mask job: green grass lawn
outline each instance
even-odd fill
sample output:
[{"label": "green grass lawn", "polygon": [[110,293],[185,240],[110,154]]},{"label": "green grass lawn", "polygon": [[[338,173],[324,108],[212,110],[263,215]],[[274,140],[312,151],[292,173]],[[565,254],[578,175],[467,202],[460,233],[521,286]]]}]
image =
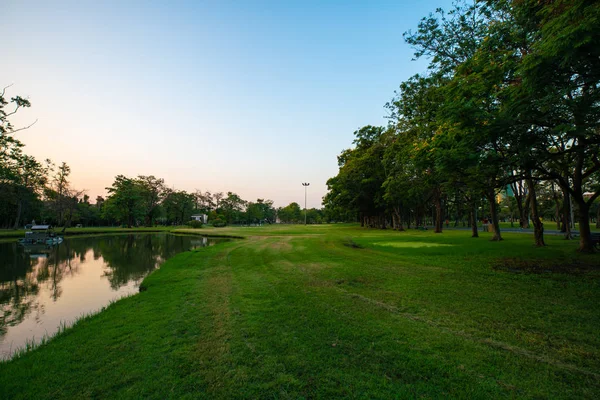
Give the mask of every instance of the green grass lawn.
[{"label": "green grass lawn", "polygon": [[473,240],[468,231],[448,231],[437,235],[429,231],[392,232],[347,226],[289,226],[201,229],[201,233],[247,237],[240,240],[177,255],[144,280],[145,291],[112,304],[105,311],[82,320],[42,346],[0,366],[0,398],[336,398],[343,397],[358,398],[600,398],[600,255],[578,255],[576,242],[548,235],[546,248],[533,248],[531,235],[507,233],[503,242],[490,242],[488,232]]}]

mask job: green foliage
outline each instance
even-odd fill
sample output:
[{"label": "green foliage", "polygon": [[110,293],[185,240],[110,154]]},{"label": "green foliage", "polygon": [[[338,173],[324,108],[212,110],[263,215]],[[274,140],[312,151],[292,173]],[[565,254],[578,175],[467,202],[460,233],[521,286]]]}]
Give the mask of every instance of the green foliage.
[{"label": "green foliage", "polygon": [[273,201],[271,200],[257,199],[257,202],[248,202],[246,209],[246,221],[249,223],[260,223],[265,222],[269,224],[275,223],[276,217],[276,211],[273,205]]},{"label": "green foliage", "polygon": [[12,97],[10,101],[5,98],[7,86],[0,93],[0,186],[4,192],[0,199],[0,226],[16,229],[21,226],[23,220],[30,221],[39,210],[41,203],[41,195],[47,180],[48,166],[40,163],[33,157],[24,153],[24,144],[14,137],[14,133],[30,127],[15,128],[9,119],[23,108],[31,107],[30,101],[19,96]]},{"label": "green foliage", "polygon": [[377,215],[383,212],[384,206],[382,185],[385,179],[386,172],[382,163],[384,148],[384,127],[366,126],[354,132],[355,140],[354,139],[355,148],[343,151],[338,158],[339,171],[338,175],[327,182],[329,192],[323,200],[325,207],[330,209],[340,207],[365,217]]},{"label": "green foliage", "polygon": [[220,201],[220,205],[219,210],[223,216],[228,225],[234,223],[238,224],[244,222],[244,212],[248,201],[243,200],[240,196],[235,193],[231,192],[227,192],[227,196]]},{"label": "green foliage", "polygon": [[282,223],[299,223],[304,221],[301,209],[298,203],[293,202],[288,205],[284,207],[277,210],[277,216]]},{"label": "green foliage", "polygon": [[[390,113],[390,126],[384,135],[365,127],[356,132],[355,149],[346,150],[338,157],[339,173],[328,181],[328,192],[323,201],[330,214],[360,214],[364,225],[386,227],[386,220],[392,220],[396,228],[402,229],[404,220],[421,226],[430,214],[437,232],[441,232],[441,222],[452,214],[464,215],[463,202],[473,224],[473,235],[477,236],[476,217],[482,197],[487,201],[486,217],[490,216],[495,227],[499,227],[499,217],[508,215],[499,209],[497,196],[510,184],[526,189],[516,194],[511,218],[516,207],[523,228],[531,218],[536,231],[535,242],[539,247],[544,245],[541,217],[551,213],[553,218],[569,221],[568,211],[570,199],[574,201],[581,233],[580,251],[592,252],[589,223],[591,206],[600,195],[600,60],[598,28],[600,3],[584,0],[543,2],[526,0],[517,2],[499,1],[456,2],[448,13],[441,9],[421,20],[416,31],[405,33],[405,39],[415,50],[415,57],[425,57],[430,61],[427,75],[416,75],[401,84],[399,91],[387,106]],[[548,189],[555,185],[561,190],[560,196]],[[496,228],[493,240],[501,240],[500,230]],[[557,200],[563,198],[561,211]],[[449,208],[454,196],[454,209]]]},{"label": "green foliage", "polygon": [[106,188],[109,193],[109,197],[106,200],[103,206],[103,212],[105,217],[114,219],[130,228],[139,224],[144,215],[142,188],[135,179],[128,178],[122,175],[117,175],[111,187]]},{"label": "green foliage", "polygon": [[142,206],[144,210],[144,224],[147,226],[152,226],[155,220],[158,216],[160,212],[160,204],[167,192],[164,184],[164,180],[157,178],[152,175],[148,176],[138,176],[137,181],[141,188]]},{"label": "green foliage", "polygon": [[192,214],[194,209],[194,195],[183,191],[173,190],[167,189],[163,199],[162,206],[167,225],[182,225],[190,220]]},{"label": "green foliage", "polygon": [[217,217],[213,219],[211,223],[213,227],[223,227],[227,226],[227,221],[224,215],[218,215]]},{"label": "green foliage", "polygon": [[203,224],[201,221],[194,220],[190,220],[187,225],[191,227],[192,228],[197,229],[202,228]]}]

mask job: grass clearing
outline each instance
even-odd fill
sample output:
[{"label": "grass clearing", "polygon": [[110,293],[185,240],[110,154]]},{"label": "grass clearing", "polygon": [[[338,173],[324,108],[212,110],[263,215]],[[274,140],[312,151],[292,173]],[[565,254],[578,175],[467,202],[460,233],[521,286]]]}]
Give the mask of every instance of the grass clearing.
[{"label": "grass clearing", "polygon": [[[402,398],[428,397],[433,398],[598,398],[600,394],[600,312],[600,255],[578,255],[576,242],[548,236],[548,248],[534,248],[531,235],[507,233],[503,242],[489,242],[487,232],[474,240],[468,231],[447,231],[437,235],[429,231],[400,232],[368,230],[351,225],[287,226],[185,230],[180,232],[242,236],[248,238],[177,255],[144,280],[145,291],[110,305],[101,313],[82,320],[42,346],[0,366],[0,398],[306,398],[319,397]],[[587,265],[575,274],[563,270],[513,271],[516,261],[539,265]]]}]

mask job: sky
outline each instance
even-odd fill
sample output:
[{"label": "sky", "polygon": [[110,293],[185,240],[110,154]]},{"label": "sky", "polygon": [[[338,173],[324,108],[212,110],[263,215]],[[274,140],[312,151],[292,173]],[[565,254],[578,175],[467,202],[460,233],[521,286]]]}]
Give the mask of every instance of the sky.
[{"label": "sky", "polygon": [[304,206],[304,182],[309,182],[307,206],[319,208],[327,190],[326,181],[337,174],[337,154],[352,146],[353,132],[365,125],[387,125],[385,103],[391,99],[402,81],[426,70],[426,60],[413,61],[413,51],[403,40],[402,33],[416,28],[420,19],[439,7],[449,9],[451,0],[391,1],[53,1],[3,0],[0,16],[4,34],[0,64],[0,86],[12,85],[6,94],[28,97],[33,107],[20,111],[12,121],[19,127],[38,120],[34,126],[16,135],[26,145],[25,152],[41,160],[49,158],[56,164],[66,162],[71,168],[71,186],[85,190],[90,197],[105,196],[116,175],[153,175],[164,179],[168,187],[189,191],[233,192],[250,201],[266,197],[282,207],[294,201]]}]

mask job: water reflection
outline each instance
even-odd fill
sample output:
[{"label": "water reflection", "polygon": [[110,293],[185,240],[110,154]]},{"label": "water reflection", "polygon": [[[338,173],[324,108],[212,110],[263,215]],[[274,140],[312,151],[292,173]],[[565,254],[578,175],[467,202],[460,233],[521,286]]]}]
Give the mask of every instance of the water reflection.
[{"label": "water reflection", "polygon": [[82,315],[97,310],[114,299],[137,292],[139,284],[143,278],[165,260],[180,252],[213,244],[218,240],[192,236],[164,234],[136,234],[132,235],[116,235],[66,239],[62,244],[52,247],[42,246],[19,246],[15,243],[0,243],[0,358],[7,358],[16,348],[23,347],[25,343],[56,332],[61,321],[68,323]]}]

